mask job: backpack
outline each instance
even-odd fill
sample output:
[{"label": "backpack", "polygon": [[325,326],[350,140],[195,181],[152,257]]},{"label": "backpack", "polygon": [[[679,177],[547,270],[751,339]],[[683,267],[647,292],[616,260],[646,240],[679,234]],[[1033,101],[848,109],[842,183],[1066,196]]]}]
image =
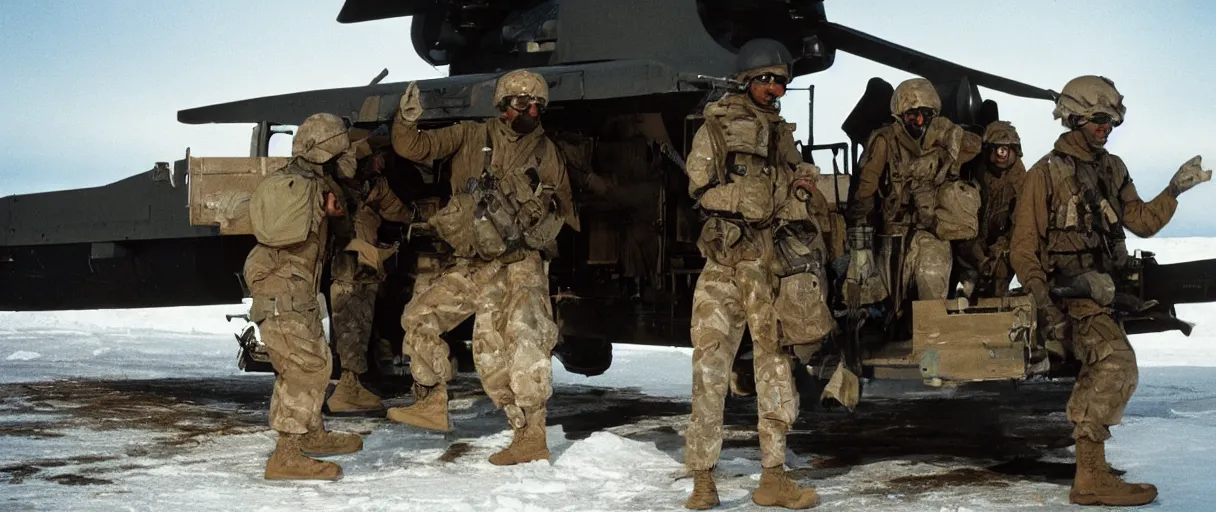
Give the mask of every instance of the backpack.
[{"label": "backpack", "polygon": [[250,217],[253,233],[259,243],[272,248],[284,248],[304,242],[319,221],[319,180],[312,175],[289,168],[275,173],[263,180],[256,189],[250,201]]}]

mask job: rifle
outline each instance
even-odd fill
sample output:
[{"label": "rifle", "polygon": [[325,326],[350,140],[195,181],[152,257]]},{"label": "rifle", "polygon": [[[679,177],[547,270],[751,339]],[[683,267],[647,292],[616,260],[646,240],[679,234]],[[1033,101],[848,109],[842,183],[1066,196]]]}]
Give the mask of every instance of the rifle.
[{"label": "rifle", "polygon": [[710,84],[712,87],[724,89],[730,92],[741,93],[747,90],[747,83],[730,78],[722,77],[717,77],[698,74],[695,80]]}]

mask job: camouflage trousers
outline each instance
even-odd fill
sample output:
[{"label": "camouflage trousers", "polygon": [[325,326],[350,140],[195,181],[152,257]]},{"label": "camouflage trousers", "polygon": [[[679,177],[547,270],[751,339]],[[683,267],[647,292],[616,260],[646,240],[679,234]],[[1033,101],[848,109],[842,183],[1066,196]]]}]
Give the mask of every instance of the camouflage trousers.
[{"label": "camouflage trousers", "polygon": [[375,306],[378,284],[334,278],[330,290],[332,322],[331,329],[336,340],[336,347],[342,369],[361,374],[367,372],[368,368],[367,356],[370,336],[375,314]]},{"label": "camouflage trousers", "polygon": [[[950,243],[939,239],[930,233],[918,230],[914,232],[903,261],[901,286],[906,296],[912,285],[915,284],[917,291],[917,299],[921,300],[946,299],[948,294],[951,271],[953,263]],[[884,261],[890,261],[891,249],[888,244],[884,249],[885,254]]]},{"label": "camouflage trousers", "polygon": [[[255,320],[259,328],[261,340],[266,347],[276,374],[270,406],[270,426],[279,433],[302,434],[322,428],[321,408],[332,370],[332,358],[322,327],[319,305],[315,298],[301,299],[311,291],[304,291],[297,293],[290,293],[277,297],[253,293]],[[277,277],[268,277],[262,281],[283,280]],[[300,288],[295,285],[281,288]]]},{"label": "camouflage trousers", "polygon": [[746,327],[752,335],[757,398],[759,443],[762,454],[762,466],[766,468],[779,467],[785,463],[786,433],[797,417],[799,399],[793,380],[791,356],[779,348],[775,308],[775,278],[764,263],[746,259],[733,266],[724,266],[709,260],[700,275],[694,291],[691,336],[693,347],[693,392],[691,421],[686,433],[685,464],[689,470],[709,470],[715,466],[720,456],[723,437],[724,405],[733,363]]},{"label": "camouflage trousers", "polygon": [[[1078,308],[1070,307],[1074,353],[1082,365],[1067,407],[1068,418],[1074,423],[1073,437],[1077,439],[1084,437],[1096,442],[1103,442],[1111,437],[1109,427],[1121,423],[1124,410],[1138,384],[1138,368],[1135,354],[1121,326],[1107,313],[1099,312],[1078,319],[1075,312]],[[1088,302],[1090,307],[1079,308],[1088,311],[1097,310],[1097,305],[1088,300],[1080,302]]]},{"label": "camouflage trousers", "polygon": [[406,307],[402,320],[405,336],[403,350],[410,358],[411,371],[416,382],[427,387],[449,381],[453,375],[449,347],[440,336],[474,315],[473,344],[474,361],[485,391],[497,407],[504,410],[513,428],[523,428],[526,424],[525,413],[543,408],[551,394],[551,352],[557,341],[558,333],[549,298],[547,263],[535,252],[530,252],[523,260],[509,264],[459,259],[455,265],[434,278]]}]

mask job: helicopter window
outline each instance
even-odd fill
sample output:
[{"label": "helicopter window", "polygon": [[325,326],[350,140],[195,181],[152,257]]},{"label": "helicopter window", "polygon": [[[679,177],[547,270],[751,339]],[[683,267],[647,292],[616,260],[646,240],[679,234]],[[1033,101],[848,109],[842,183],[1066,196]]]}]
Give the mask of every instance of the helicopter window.
[{"label": "helicopter window", "polygon": [[280,125],[273,128],[267,147],[267,154],[271,157],[291,157],[292,143],[296,126],[288,126]]}]

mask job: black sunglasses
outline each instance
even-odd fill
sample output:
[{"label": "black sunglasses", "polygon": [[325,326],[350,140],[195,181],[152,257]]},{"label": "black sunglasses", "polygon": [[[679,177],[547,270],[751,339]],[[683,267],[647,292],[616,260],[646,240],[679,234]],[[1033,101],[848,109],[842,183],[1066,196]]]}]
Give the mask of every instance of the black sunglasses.
[{"label": "black sunglasses", "polygon": [[771,73],[765,73],[752,78],[752,81],[767,84],[775,84],[784,86],[788,84],[790,80],[789,77]]}]

